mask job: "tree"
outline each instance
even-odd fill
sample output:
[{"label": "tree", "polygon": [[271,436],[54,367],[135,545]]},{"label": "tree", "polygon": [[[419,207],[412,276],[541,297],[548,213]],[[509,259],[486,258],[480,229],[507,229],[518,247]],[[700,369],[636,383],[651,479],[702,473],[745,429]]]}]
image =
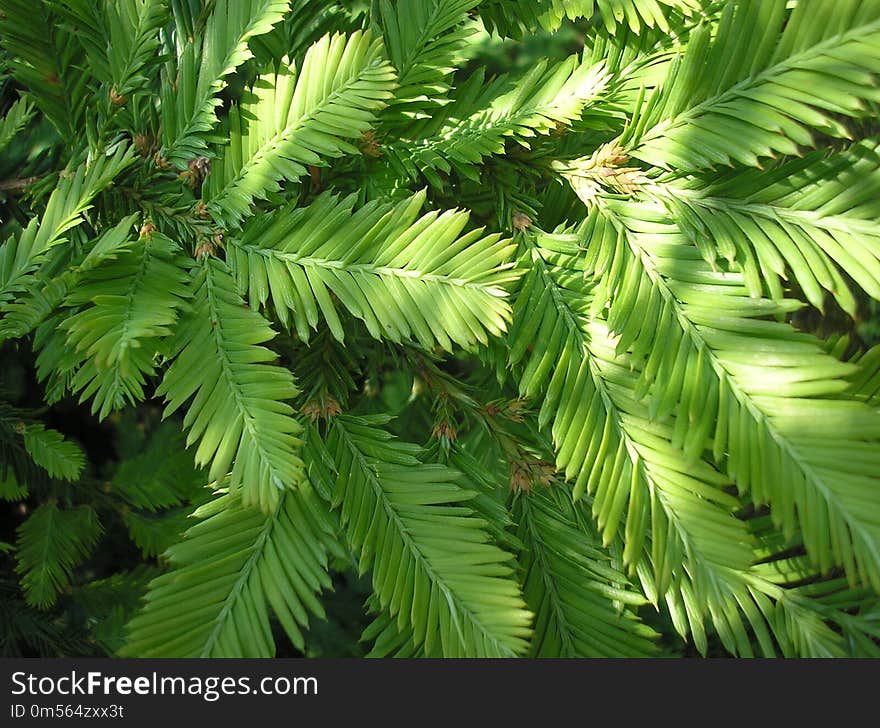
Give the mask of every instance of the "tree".
[{"label": "tree", "polygon": [[[682,652],[809,656],[880,656],[880,348],[868,349],[853,329],[871,298],[880,300],[880,146],[874,121],[880,96],[880,0],[528,0],[381,0],[345,7],[321,0],[64,0],[39,4],[0,0],[3,73],[0,171],[16,173],[0,184],[0,334],[7,357],[33,363],[43,403],[8,400],[1,411],[4,499],[28,503],[10,552],[20,578],[22,635],[58,628],[39,617],[62,597],[95,609],[101,589],[127,594],[109,632],[88,639],[124,656],[272,656],[283,638],[303,652],[339,570],[369,575],[371,624],[363,634],[374,656],[641,656]],[[88,459],[52,411],[80,407],[96,422],[114,422],[126,454],[112,466]],[[108,530],[122,527],[141,551],[144,566],[94,579],[79,572]],[[518,54],[532,33],[557,40],[580,32],[571,55],[538,57],[499,76],[487,71],[486,52]],[[831,333],[809,325],[805,310],[844,322]]]}]

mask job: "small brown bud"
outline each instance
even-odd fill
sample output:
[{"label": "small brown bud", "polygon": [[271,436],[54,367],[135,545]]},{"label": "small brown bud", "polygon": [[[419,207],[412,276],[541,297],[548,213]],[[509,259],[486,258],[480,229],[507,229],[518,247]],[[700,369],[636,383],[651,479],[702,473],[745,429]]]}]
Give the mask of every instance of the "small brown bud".
[{"label": "small brown bud", "polygon": [[313,423],[319,419],[330,419],[341,413],[341,407],[338,401],[334,398],[330,396],[325,396],[318,399],[309,400],[301,409],[302,413]]},{"label": "small brown bud", "polygon": [[124,95],[119,93],[115,88],[111,88],[109,92],[109,97],[112,104],[116,106],[124,106],[127,101],[127,97]]},{"label": "small brown bud", "polygon": [[197,259],[202,259],[206,257],[214,254],[214,247],[208,242],[204,242],[196,247],[194,252]]},{"label": "small brown bud", "polygon": [[144,133],[138,133],[133,137],[134,146],[141,157],[146,158],[151,154],[153,147],[153,143],[149,135]]},{"label": "small brown bud", "polygon": [[159,152],[155,152],[153,159],[154,163],[162,170],[167,170],[171,168],[171,163]]},{"label": "small brown bud", "polygon": [[201,219],[205,219],[209,217],[209,210],[206,204],[202,200],[198,200],[195,204],[192,211],[194,216]]},{"label": "small brown bud", "polygon": [[186,182],[191,188],[195,189],[202,180],[210,173],[211,161],[209,157],[197,157],[189,161],[187,165],[187,169],[181,172],[177,177]]},{"label": "small brown bud", "polygon": [[520,211],[514,211],[512,217],[512,222],[513,228],[517,231],[524,231],[531,227],[533,223],[532,219],[526,214]]},{"label": "small brown bud", "polygon": [[139,231],[139,238],[145,238],[151,235],[156,231],[156,226],[150,221],[148,221],[142,225]]},{"label": "small brown bud", "polygon": [[188,161],[188,168],[195,174],[202,178],[204,178],[210,172],[211,164],[211,159],[207,157],[201,156]]},{"label": "small brown bud", "polygon": [[519,460],[511,461],[509,465],[510,481],[511,490],[515,492],[520,491],[529,493],[535,485],[547,487],[552,483],[556,470],[554,465],[546,460],[526,456]]},{"label": "small brown bud", "polygon": [[516,399],[509,402],[504,409],[504,413],[511,421],[518,422],[523,422],[523,414],[522,414],[526,407],[526,403],[520,399]]},{"label": "small brown bud", "polygon": [[364,155],[371,158],[379,158],[383,154],[380,141],[373,130],[367,130],[362,136],[360,142],[359,147]]},{"label": "small brown bud", "polygon": [[449,422],[443,421],[434,426],[432,432],[432,436],[440,441],[442,445],[447,446],[457,439],[457,429]]}]

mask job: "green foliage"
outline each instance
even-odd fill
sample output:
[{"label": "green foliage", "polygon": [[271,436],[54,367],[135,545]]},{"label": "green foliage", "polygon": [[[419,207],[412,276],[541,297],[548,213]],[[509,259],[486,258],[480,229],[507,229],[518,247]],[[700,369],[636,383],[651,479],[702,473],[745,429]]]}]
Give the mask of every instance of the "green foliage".
[{"label": "green foliage", "polygon": [[273,509],[286,489],[292,488],[301,478],[301,461],[293,454],[300,442],[297,436],[302,428],[292,416],[294,410],[285,402],[298,394],[291,373],[284,368],[270,364],[275,354],[261,345],[275,336],[267,321],[245,307],[235,290],[231,276],[226,266],[216,259],[206,259],[198,265],[192,305],[170,345],[172,362],[155,394],[166,398],[166,417],[195,395],[182,424],[189,429],[187,446],[199,440],[195,458],[197,465],[210,464],[209,479],[219,480],[230,470],[230,488],[242,488],[244,505],[258,503],[267,511]]},{"label": "green foliage", "polygon": [[15,102],[7,112],[0,124],[0,150],[7,146],[17,134],[26,126],[33,116],[33,108],[25,98]]},{"label": "green foliage", "polygon": [[531,654],[536,657],[648,657],[657,655],[653,640],[657,635],[651,628],[639,623],[632,609],[645,603],[645,597],[630,588],[623,573],[614,568],[613,559],[603,551],[587,511],[571,501],[564,492],[540,491],[529,497],[519,498],[514,511],[524,549],[522,555],[524,596],[535,615],[535,634],[532,640]]},{"label": "green foliage", "polygon": [[467,348],[488,341],[487,334],[500,335],[509,316],[503,284],[512,278],[507,270],[511,247],[499,234],[483,235],[479,228],[462,234],[469,219],[465,211],[430,212],[418,217],[425,200],[424,191],[396,205],[370,203],[353,212],[354,196],[339,200],[325,194],[304,208],[281,211],[246,228],[240,241],[230,243],[240,287],[249,290],[253,304],[264,304],[271,298],[275,314],[285,326],[291,319],[300,338],[308,341],[310,327],[317,327],[321,317],[337,340],[343,342],[346,334],[330,293],[355,317],[362,320],[372,336],[398,342],[415,338],[425,349],[437,344],[450,351],[454,344]]},{"label": "green foliage", "polygon": [[427,118],[446,102],[447,95],[451,88],[450,77],[456,69],[469,40],[477,30],[468,21],[468,12],[479,4],[479,0],[401,0],[397,2],[379,0],[376,21],[380,24],[390,60],[398,74],[398,86],[390,103],[395,107],[392,111],[400,114],[402,124],[410,119]]},{"label": "green foliage", "polygon": [[665,80],[637,111],[630,134],[624,136],[632,146],[634,156],[660,168],[675,168],[688,171],[735,163],[757,167],[761,158],[798,154],[798,146],[814,146],[810,131],[850,139],[849,130],[833,115],[858,116],[869,112],[866,102],[880,99],[873,77],[880,69],[878,4],[872,1],[844,3],[840,5],[800,3],[791,11],[784,0],[751,0],[727,4],[718,25],[703,24],[691,34],[686,52],[674,61]]},{"label": "green foliage", "polygon": [[597,14],[597,19],[610,34],[620,25],[624,25],[636,32],[644,28],[659,28],[667,33],[672,29],[667,18],[676,10],[688,14],[700,8],[702,0],[534,0],[515,0],[511,2],[503,0],[484,0],[481,15],[490,29],[494,29],[503,35],[518,37],[539,27],[549,31],[557,31],[565,19],[593,18]]},{"label": "green foliage", "polygon": [[510,555],[491,543],[482,521],[464,504],[475,495],[456,483],[459,473],[445,466],[419,463],[417,447],[396,441],[379,427],[385,418],[352,418],[341,416],[335,420],[326,440],[336,481],[331,503],[340,508],[341,518],[352,546],[359,551],[359,572],[372,568],[374,589],[380,608],[385,609],[401,629],[412,629],[412,640],[429,654],[436,643],[446,656],[511,657],[524,649],[528,635],[530,616],[510,575]]},{"label": "green foliage", "polygon": [[266,33],[281,19],[290,6],[288,0],[216,0],[202,33],[197,36],[179,37],[176,45],[177,65],[169,67],[162,84],[162,111],[163,146],[160,154],[170,162],[182,167],[188,159],[207,148],[203,134],[211,130],[217,121],[216,108],[222,103],[216,96],[226,85],[226,77],[253,55],[247,44],[251,38]]},{"label": "green foliage", "polygon": [[52,124],[63,138],[72,139],[83,130],[89,94],[89,76],[79,70],[85,58],[84,49],[70,28],[63,25],[55,9],[48,3],[35,4],[24,0],[4,0],[0,20],[0,45],[6,53],[9,72],[26,90],[26,96]]},{"label": "green foliage", "polygon": [[184,450],[184,438],[174,422],[164,424],[152,433],[142,452],[127,458],[120,464],[112,478],[112,487],[130,506],[147,511],[154,512],[184,503],[194,498],[198,488],[203,485],[201,473],[195,469],[191,458]]},{"label": "green foliage", "polygon": [[[204,195],[208,208],[217,220],[232,228],[240,222],[255,198],[262,199],[279,189],[278,180],[295,181],[307,173],[305,165],[323,165],[322,157],[333,158],[358,151],[348,140],[358,140],[370,127],[375,114],[392,95],[395,77],[393,69],[383,57],[381,40],[372,41],[370,34],[357,32],[348,38],[341,35],[325,36],[306,53],[298,81],[295,66],[283,65],[279,73],[259,77],[251,91],[229,115],[229,146],[223,149],[206,182]],[[319,74],[327,79],[323,84],[308,83]]]},{"label": "green foliage", "polygon": [[414,128],[412,141],[405,138],[388,143],[387,151],[393,167],[416,179],[421,172],[432,185],[443,186],[443,181],[436,171],[448,173],[453,169],[469,179],[479,180],[478,166],[486,157],[503,154],[507,139],[513,138],[526,148],[530,145],[529,140],[537,135],[546,135],[578,118],[588,103],[600,94],[607,80],[601,64],[593,66],[573,56],[551,66],[544,59],[526,73],[515,77],[502,76],[486,84],[482,72],[478,71],[459,89],[456,97],[443,111]]},{"label": "green foliage", "polygon": [[47,471],[51,476],[68,480],[74,480],[80,473],[84,465],[84,457],[82,451],[74,444],[64,439],[62,435],[56,431],[46,428],[41,424],[33,424],[24,426],[22,435],[25,449],[34,462]]},{"label": "green foliage", "polygon": [[85,507],[69,510],[59,509],[56,505],[49,503],[41,506],[19,527],[17,544],[18,570],[22,577],[21,581],[28,604],[43,607],[53,604],[59,592],[68,585],[72,568],[79,564],[88,554],[99,536],[101,527],[93,510]]},{"label": "green foliage", "polygon": [[12,237],[0,246],[0,304],[5,306],[13,294],[23,289],[34,280],[36,269],[44,263],[53,248],[68,241],[65,233],[74,229],[83,222],[83,215],[90,209],[92,201],[98,193],[110,185],[115,177],[135,161],[130,149],[120,146],[114,153],[102,155],[94,160],[79,165],[72,173],[62,174],[58,184],[50,196],[40,219],[34,217],[26,228],[16,237]]},{"label": "green foliage", "polygon": [[[270,607],[294,645],[303,646],[302,628],[308,625],[308,612],[322,618],[325,614],[315,594],[328,587],[326,539],[333,537],[333,522],[315,496],[303,484],[297,492],[287,493],[271,515],[244,505],[236,495],[223,495],[195,511],[194,517],[205,519],[185,532],[185,540],[167,550],[173,570],[151,582],[145,611],[129,623],[130,634],[122,654],[145,656],[208,657],[235,654],[251,657],[271,657],[275,650],[268,613]],[[198,607],[181,611],[180,604],[196,598]],[[204,569],[205,559],[216,560],[217,568]]]},{"label": "green foliage", "polygon": [[2,654],[210,657],[326,654],[435,657],[880,656],[880,347],[874,346],[880,286],[880,147],[876,118],[880,95],[880,0],[409,0],[333,3],[324,0],[0,2],[0,500],[0,609]]},{"label": "green foliage", "polygon": [[78,311],[62,322],[61,328],[67,332],[66,341],[80,356],[81,361],[70,387],[81,394],[81,401],[93,397],[92,409],[103,419],[111,411],[143,400],[145,378],[155,373],[153,363],[159,339],[168,335],[184,300],[189,296],[184,258],[177,244],[162,235],[157,234],[139,238],[132,246],[79,278],[77,287],[68,294],[65,303]]}]

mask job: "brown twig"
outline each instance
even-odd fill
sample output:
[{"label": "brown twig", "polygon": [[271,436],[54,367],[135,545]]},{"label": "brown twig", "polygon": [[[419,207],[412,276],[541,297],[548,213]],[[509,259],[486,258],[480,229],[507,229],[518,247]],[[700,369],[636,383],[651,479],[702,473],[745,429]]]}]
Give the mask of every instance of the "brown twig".
[{"label": "brown twig", "polygon": [[0,192],[19,192],[23,191],[41,179],[41,176],[31,176],[29,177],[4,180],[0,180]]}]

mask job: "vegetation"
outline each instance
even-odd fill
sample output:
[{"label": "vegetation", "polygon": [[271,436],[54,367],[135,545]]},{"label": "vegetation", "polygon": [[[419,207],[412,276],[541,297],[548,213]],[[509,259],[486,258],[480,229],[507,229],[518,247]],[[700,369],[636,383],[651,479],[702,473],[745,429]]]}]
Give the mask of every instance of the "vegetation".
[{"label": "vegetation", "polygon": [[7,655],[631,657],[667,655],[880,656],[880,355],[876,301],[880,300],[880,0],[376,0],[341,4],[324,0],[0,0],[0,528],[0,653]]}]

